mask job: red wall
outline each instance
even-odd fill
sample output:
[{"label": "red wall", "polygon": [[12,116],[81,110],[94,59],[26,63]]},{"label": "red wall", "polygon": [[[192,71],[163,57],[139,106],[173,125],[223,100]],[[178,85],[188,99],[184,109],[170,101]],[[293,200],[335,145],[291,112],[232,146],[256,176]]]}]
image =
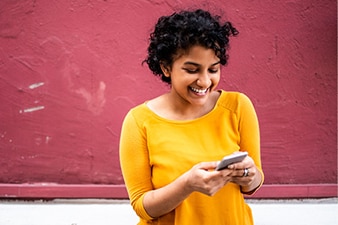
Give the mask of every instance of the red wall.
[{"label": "red wall", "polygon": [[257,110],[261,126],[263,167],[266,177],[265,184],[258,197],[323,197],[337,194],[337,33],[336,2],[328,0],[268,1],[230,1],[214,0],[212,4],[194,0],[181,3],[175,0],[157,1],[147,0],[137,1],[125,0],[121,1],[107,0],[88,1],[84,0],[66,1],[1,0],[0,6],[0,197],[107,197],[111,198],[126,197],[118,159],[118,149],[119,133],[123,117],[129,108],[165,91],[166,87],[140,64],[145,57],[149,32],[159,16],[170,14],[175,10],[187,6],[207,6],[217,13],[225,12],[240,32],[239,36],[232,39],[229,65],[223,69],[223,76],[220,88],[245,92],[252,100]]}]

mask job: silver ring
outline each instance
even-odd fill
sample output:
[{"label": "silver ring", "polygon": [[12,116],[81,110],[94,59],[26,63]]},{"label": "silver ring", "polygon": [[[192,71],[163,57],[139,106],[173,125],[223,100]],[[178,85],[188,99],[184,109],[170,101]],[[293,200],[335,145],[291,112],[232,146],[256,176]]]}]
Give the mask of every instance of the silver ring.
[{"label": "silver ring", "polygon": [[249,174],[249,169],[247,168],[244,169],[243,177],[247,177]]}]

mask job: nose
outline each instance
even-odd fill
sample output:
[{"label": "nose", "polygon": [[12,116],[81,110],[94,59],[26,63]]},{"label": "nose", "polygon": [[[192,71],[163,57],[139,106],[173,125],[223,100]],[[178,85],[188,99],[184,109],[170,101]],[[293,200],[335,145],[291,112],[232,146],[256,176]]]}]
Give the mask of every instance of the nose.
[{"label": "nose", "polygon": [[207,71],[202,73],[201,73],[198,78],[197,83],[197,85],[203,88],[207,88],[210,87],[211,83],[211,81],[208,73]]}]

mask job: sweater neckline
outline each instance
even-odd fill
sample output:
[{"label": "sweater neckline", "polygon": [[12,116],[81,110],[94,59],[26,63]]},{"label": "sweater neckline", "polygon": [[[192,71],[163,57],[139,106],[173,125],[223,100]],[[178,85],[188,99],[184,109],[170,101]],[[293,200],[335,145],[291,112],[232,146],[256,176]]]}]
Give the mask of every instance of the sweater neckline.
[{"label": "sweater neckline", "polygon": [[200,117],[194,119],[186,120],[174,120],[165,118],[157,114],[150,109],[147,105],[148,100],[143,103],[143,107],[155,118],[159,120],[171,123],[180,124],[184,124],[191,123],[202,120],[207,117],[208,117],[214,113],[220,102],[223,97],[224,97],[225,91],[221,90],[216,90],[220,92],[220,95],[216,102],[216,103],[212,110]]}]

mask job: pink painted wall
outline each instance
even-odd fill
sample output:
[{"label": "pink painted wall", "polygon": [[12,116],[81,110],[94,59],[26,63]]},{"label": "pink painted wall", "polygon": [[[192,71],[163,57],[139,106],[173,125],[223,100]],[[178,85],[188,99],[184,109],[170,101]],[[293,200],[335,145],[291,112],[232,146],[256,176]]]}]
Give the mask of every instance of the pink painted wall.
[{"label": "pink painted wall", "polygon": [[[225,12],[241,33],[237,38],[232,39],[229,65],[223,69],[223,78],[219,88],[241,91],[249,95],[256,107],[261,126],[263,167],[266,175],[266,185],[337,184],[337,33],[336,2],[328,0],[268,1],[227,1],[215,0],[212,4],[194,0],[181,2],[176,0],[156,1],[152,0],[132,1],[99,0],[95,1],[79,0],[65,1],[1,0],[0,8],[0,196],[6,196],[15,185],[41,184],[46,185],[95,185],[103,187],[123,184],[118,158],[118,147],[119,133],[123,117],[129,108],[165,91],[166,87],[141,64],[146,55],[148,34],[159,16],[172,13],[173,9],[179,9],[186,6],[208,6],[217,13]],[[91,196],[96,196],[94,191]]]}]

